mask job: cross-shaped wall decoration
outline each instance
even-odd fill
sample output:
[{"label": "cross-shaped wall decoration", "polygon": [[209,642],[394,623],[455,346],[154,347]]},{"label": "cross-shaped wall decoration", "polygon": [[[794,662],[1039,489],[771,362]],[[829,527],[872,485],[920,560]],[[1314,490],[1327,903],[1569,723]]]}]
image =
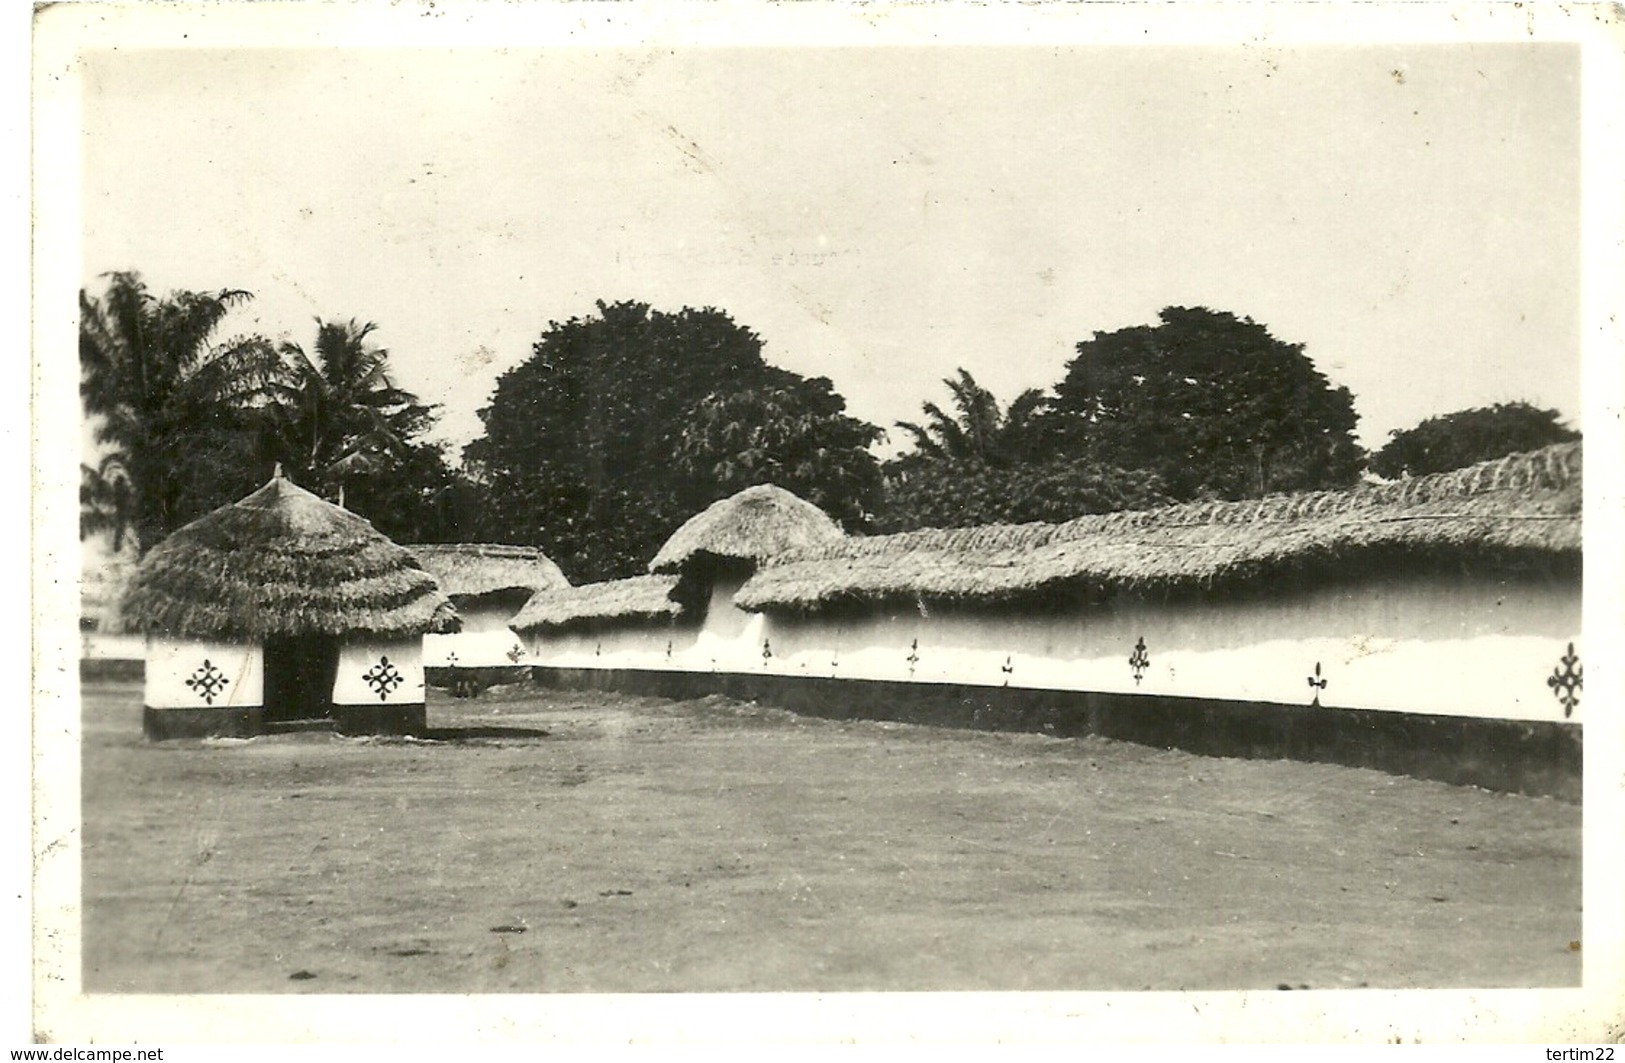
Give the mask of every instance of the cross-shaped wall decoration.
[{"label": "cross-shaped wall decoration", "polygon": [[768,662],[773,656],[770,645],[770,640],[764,638],[762,653],[764,663],[764,667],[767,667]]},{"label": "cross-shaped wall decoration", "polygon": [[394,689],[404,683],[404,677],[386,656],[381,656],[380,660],[363,676],[363,680],[378,694],[380,701],[384,701]]},{"label": "cross-shaped wall decoration", "polygon": [[185,685],[204,698],[206,704],[212,705],[214,697],[220,694],[229,682],[222,671],[206,658],[190,679],[185,680]]},{"label": "cross-shaped wall decoration", "polygon": [[1320,707],[1319,697],[1320,691],[1325,689],[1329,681],[1321,676],[1322,669],[1321,663],[1317,661],[1314,667],[1314,675],[1307,678],[1308,686],[1313,689],[1314,693],[1311,707]]},{"label": "cross-shaped wall decoration", "polygon": [[1003,685],[1008,686],[1010,678],[1013,672],[1012,656],[1008,654],[1006,660],[1001,667],[1001,671],[1004,675]]},{"label": "cross-shaped wall decoration", "polygon": [[914,674],[916,665],[920,659],[917,652],[918,648],[918,640],[916,637],[911,643],[911,650],[909,656],[906,658],[909,664],[909,674],[911,678]]},{"label": "cross-shaped wall decoration", "polygon": [[1146,644],[1142,636],[1138,640],[1128,661],[1133,671],[1134,680],[1137,686],[1141,683],[1143,670],[1148,667],[1150,663]]},{"label": "cross-shaped wall decoration", "polygon": [[1578,692],[1583,687],[1583,670],[1579,665],[1579,661],[1572,642],[1567,645],[1566,653],[1560,660],[1559,665],[1547,679],[1547,683],[1564,708],[1564,717],[1569,718],[1579,701]]}]

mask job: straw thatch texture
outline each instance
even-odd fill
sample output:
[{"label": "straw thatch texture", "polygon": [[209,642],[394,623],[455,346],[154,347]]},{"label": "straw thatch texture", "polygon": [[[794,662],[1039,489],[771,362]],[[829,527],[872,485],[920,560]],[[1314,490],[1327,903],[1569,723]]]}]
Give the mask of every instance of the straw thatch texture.
[{"label": "straw thatch texture", "polygon": [[365,633],[389,637],[457,631],[459,625],[453,605],[407,551],[377,532],[365,518],[328,503],[278,475],[262,488],[183,527],[150,551],[139,565],[122,601],[126,624],[149,633],[183,637],[257,640],[281,635]]},{"label": "straw thatch texture", "polygon": [[760,485],[746,489],[711,505],[678,528],[650,563],[650,572],[676,573],[689,561],[703,554],[720,559],[759,563],[793,549],[812,547],[844,538],[840,527],[823,511],[786,490],[770,485]]},{"label": "straw thatch texture", "polygon": [[509,625],[515,630],[556,629],[587,625],[601,621],[630,620],[661,620],[674,618],[681,614],[681,606],[671,596],[679,581],[675,576],[651,575],[575,586],[568,586],[539,592],[528,601]]},{"label": "straw thatch texture", "polygon": [[568,586],[568,581],[561,569],[537,547],[490,544],[461,544],[418,544],[405,547],[438,582],[440,590],[455,600],[508,591],[523,591],[531,593]]},{"label": "straw thatch texture", "polygon": [[1133,588],[1232,585],[1287,571],[1310,572],[1377,552],[1464,560],[1476,556],[1519,554],[1578,555],[1581,548],[1581,445],[1573,442],[1445,473],[1386,484],[1238,502],[1191,503],[1155,510],[1084,516],[1069,522],[924,531],[852,539],[781,557],[755,573],[734,598],[745,609],[808,611],[843,602],[914,601],[994,601],[1019,598],[1062,586]]}]

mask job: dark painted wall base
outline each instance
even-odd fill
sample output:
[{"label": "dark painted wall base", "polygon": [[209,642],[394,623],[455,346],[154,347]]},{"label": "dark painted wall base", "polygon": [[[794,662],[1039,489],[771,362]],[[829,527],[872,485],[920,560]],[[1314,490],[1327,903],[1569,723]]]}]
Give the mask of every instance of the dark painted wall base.
[{"label": "dark painted wall base", "polygon": [[[231,737],[246,738],[277,731],[314,729],[315,721],[298,721],[295,725],[265,724],[262,707],[240,708],[161,708],[144,707],[143,730],[147,739],[157,741],[182,738]],[[344,735],[384,734],[421,736],[426,730],[426,708],[424,703],[371,706],[334,706],[332,710],[332,729]]]},{"label": "dark painted wall base", "polygon": [[80,676],[82,681],[139,681],[145,678],[145,660],[109,658],[80,658]]},{"label": "dark painted wall base", "polygon": [[347,735],[379,734],[420,736],[426,731],[426,707],[424,703],[411,704],[349,705],[333,705],[332,713],[338,732]]},{"label": "dark painted wall base", "polygon": [[569,689],[602,689],[680,699],[716,693],[822,717],[880,719],[962,728],[1040,732],[1063,736],[1093,735],[1213,756],[1326,762],[1499,791],[1551,796],[1577,803],[1582,795],[1582,728],[1578,725],[1217,700],[1068,691],[743,674],[536,668],[531,671],[536,684]]},{"label": "dark painted wall base", "polygon": [[484,690],[495,685],[523,682],[528,678],[530,668],[527,664],[506,666],[467,667],[425,666],[425,679],[428,686],[448,690],[456,697],[474,697]]},{"label": "dark painted wall base", "polygon": [[147,739],[157,741],[180,738],[229,737],[247,738],[262,733],[262,708],[253,707],[192,708],[162,708],[144,707],[143,730]]}]

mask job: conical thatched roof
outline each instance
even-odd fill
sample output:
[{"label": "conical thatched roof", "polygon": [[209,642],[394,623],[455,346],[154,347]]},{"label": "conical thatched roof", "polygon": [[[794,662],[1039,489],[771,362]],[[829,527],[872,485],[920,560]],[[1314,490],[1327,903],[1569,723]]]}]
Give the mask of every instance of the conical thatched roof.
[{"label": "conical thatched roof", "polygon": [[538,548],[527,546],[458,543],[409,545],[405,547],[436,579],[441,591],[456,600],[509,591],[535,592],[569,586],[568,580],[561,569]]},{"label": "conical thatched roof", "polygon": [[815,611],[835,604],[892,601],[988,602],[1022,598],[1066,586],[1102,589],[1263,586],[1266,580],[1291,573],[1304,579],[1393,564],[1451,565],[1544,557],[1578,561],[1581,550],[1581,443],[1569,443],[1448,472],[1378,485],[1236,502],[1191,503],[1154,510],[1084,516],[1062,524],[1003,525],[852,538],[777,558],[756,572],[735,595],[736,605],[753,610]]},{"label": "conical thatched roof", "polygon": [[127,625],[150,633],[184,637],[256,640],[277,635],[366,633],[388,637],[458,630],[455,608],[408,551],[377,532],[367,520],[301,489],[278,473],[268,484],[240,501],[219,508],[173,533],[144,557],[123,597],[122,608]]},{"label": "conical thatched roof", "polygon": [[650,572],[678,572],[686,562],[700,555],[759,564],[786,551],[813,547],[843,539],[843,531],[825,512],[788,491],[772,485],[760,485],[746,489],[713,504],[680,526],[649,564]]},{"label": "conical thatched roof", "polygon": [[539,592],[530,599],[509,624],[516,631],[578,627],[605,621],[643,621],[672,619],[682,614],[681,605],[671,596],[679,580],[675,576],[652,575],[574,586],[566,586]]}]

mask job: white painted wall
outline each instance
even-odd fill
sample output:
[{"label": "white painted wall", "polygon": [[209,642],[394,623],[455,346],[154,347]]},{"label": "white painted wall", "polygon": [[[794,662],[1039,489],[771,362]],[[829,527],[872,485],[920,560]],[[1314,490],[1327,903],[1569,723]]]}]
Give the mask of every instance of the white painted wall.
[{"label": "white painted wall", "polygon": [[423,637],[422,654],[423,664],[429,666],[490,667],[506,667],[533,663],[523,640],[511,630],[504,626],[499,629],[461,632],[449,635],[427,635]]},{"label": "white painted wall", "polygon": [[249,708],[263,705],[263,659],[260,645],[153,637],[146,640],[146,654],[144,704],[152,708]]},{"label": "white painted wall", "polygon": [[422,661],[425,666],[492,667],[528,666],[531,662],[524,640],[509,628],[509,623],[523,604],[522,599],[517,605],[501,599],[484,598],[458,602],[457,607],[463,630],[453,634],[430,634],[423,637]]},{"label": "white painted wall", "polygon": [[81,632],[81,660],[96,660],[143,661],[146,653],[146,638],[140,634],[95,632]]},{"label": "white painted wall", "polygon": [[[341,646],[333,694],[334,705],[422,704],[425,700],[422,645],[419,639],[395,640],[374,640],[358,639],[345,641]],[[367,682],[368,675],[389,682]]]},{"label": "white painted wall", "polygon": [[[1558,671],[1570,642],[1582,659],[1579,585],[1448,577],[1372,579],[1357,588],[1331,588],[1255,600],[1162,605],[1131,598],[1065,613],[894,608],[845,619],[749,614],[714,602],[703,626],[534,638],[534,663],[553,666],[725,671],[1181,696],[1308,705],[1317,696],[1324,706],[1537,720],[1581,722],[1585,696],[1569,717],[1546,679]],[[1129,660],[1143,637],[1148,661],[1137,683]]]}]

